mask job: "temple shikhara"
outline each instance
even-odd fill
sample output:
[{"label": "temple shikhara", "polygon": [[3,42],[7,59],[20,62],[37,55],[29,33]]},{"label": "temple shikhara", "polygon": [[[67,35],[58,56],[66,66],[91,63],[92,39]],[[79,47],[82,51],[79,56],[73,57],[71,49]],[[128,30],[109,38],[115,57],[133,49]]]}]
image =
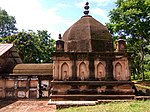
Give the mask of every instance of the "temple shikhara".
[{"label": "temple shikhara", "polygon": [[7,71],[6,66],[9,56],[6,60],[2,57],[11,53],[10,48],[4,52],[0,54],[0,62],[0,72],[2,69],[5,65],[5,71],[1,72],[0,81],[0,97],[3,98],[11,97],[20,98],[35,98],[48,97],[52,101],[97,101],[103,99],[133,99],[135,95],[134,94],[133,84],[130,79],[130,73],[129,64],[130,54],[126,50],[126,41],[119,37],[116,43],[116,50],[114,47],[112,37],[108,30],[105,26],[95,19],[89,14],[89,3],[87,2],[84,8],[85,8],[84,15],[65,32],[63,36],[59,33],[59,38],[56,42],[56,50],[53,54],[53,63],[45,64],[23,64],[20,59],[18,54],[16,60],[16,56],[10,55],[13,62],[13,69],[11,66],[11,70]]}]

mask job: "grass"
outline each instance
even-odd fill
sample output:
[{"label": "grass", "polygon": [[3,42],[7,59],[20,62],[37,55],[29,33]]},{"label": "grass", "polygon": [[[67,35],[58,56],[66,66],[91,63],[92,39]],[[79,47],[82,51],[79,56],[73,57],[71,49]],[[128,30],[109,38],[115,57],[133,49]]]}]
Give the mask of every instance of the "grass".
[{"label": "grass", "polygon": [[74,107],[59,109],[55,112],[150,112],[150,100],[146,100],[148,101],[140,101],[124,102],[118,102],[120,103],[114,102],[105,104],[101,104],[94,106],[88,106]]}]

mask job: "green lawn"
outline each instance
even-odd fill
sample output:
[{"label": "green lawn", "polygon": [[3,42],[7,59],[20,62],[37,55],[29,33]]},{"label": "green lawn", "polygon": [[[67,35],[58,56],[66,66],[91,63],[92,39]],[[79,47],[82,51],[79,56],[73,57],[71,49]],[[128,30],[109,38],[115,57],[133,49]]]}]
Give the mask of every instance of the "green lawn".
[{"label": "green lawn", "polygon": [[61,109],[59,109],[55,112],[150,112],[150,100],[146,100],[148,101],[140,101],[124,102],[118,102],[120,103],[114,102],[105,104],[101,104],[94,106],[89,106],[73,107]]}]

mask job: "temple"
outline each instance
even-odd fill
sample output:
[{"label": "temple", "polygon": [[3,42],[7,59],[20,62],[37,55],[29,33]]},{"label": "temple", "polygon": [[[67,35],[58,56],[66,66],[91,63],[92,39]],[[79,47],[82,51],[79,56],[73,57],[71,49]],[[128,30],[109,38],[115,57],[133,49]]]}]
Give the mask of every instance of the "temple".
[{"label": "temple", "polygon": [[53,54],[53,63],[41,64],[32,64],[34,63],[26,64],[22,63],[22,61],[14,46],[11,44],[0,44],[0,98],[14,98],[18,99],[35,98],[50,98],[51,101],[96,101],[104,99],[132,99],[135,97],[134,93],[133,84],[130,79],[130,73],[129,64],[130,54],[126,50],[126,41],[120,36],[116,42],[116,47],[114,48],[112,37],[107,28],[102,24],[91,16],[89,14],[89,3],[87,2],[84,8],[85,8],[84,15],[65,32],[63,36],[59,33],[59,38],[56,42],[56,50]]},{"label": "temple", "polygon": [[84,15],[65,32],[63,36],[59,35],[59,40],[56,41],[56,51],[53,55],[53,79],[51,82],[52,85],[50,97],[52,101],[71,100],[94,100],[110,98],[117,98],[121,99],[126,98],[133,98],[134,91],[132,88],[133,85],[130,79],[129,58],[130,54],[126,52],[126,42],[120,37],[116,42],[116,50],[114,50],[112,37],[108,30],[105,26],[89,15],[89,3],[87,2],[84,8],[85,8]]}]

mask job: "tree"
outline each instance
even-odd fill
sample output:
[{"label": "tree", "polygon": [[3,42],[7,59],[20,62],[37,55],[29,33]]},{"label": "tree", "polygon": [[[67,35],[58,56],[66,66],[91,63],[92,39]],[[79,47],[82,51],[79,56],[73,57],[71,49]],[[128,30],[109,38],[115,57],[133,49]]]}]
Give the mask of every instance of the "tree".
[{"label": "tree", "polygon": [[16,25],[15,27],[16,22],[15,18],[13,16],[9,16],[7,12],[4,10],[3,11],[0,7],[0,39],[2,37],[11,36],[9,35],[13,34],[17,32],[17,30]]},{"label": "tree", "polygon": [[128,49],[128,50],[133,51],[133,55],[130,57],[132,58],[131,65],[134,70],[132,71],[137,71],[140,73],[142,73],[142,80],[144,80],[144,60],[145,56],[148,52],[148,51],[147,47],[150,41],[150,2],[147,1],[149,0],[117,0],[116,4],[116,8],[110,11],[109,15],[110,19],[110,23],[107,23],[107,26],[110,31],[113,35],[118,34],[121,32],[127,37]]},{"label": "tree", "polygon": [[39,46],[38,47],[42,54],[40,58],[41,61],[44,62],[52,62],[52,52],[56,51],[55,50],[55,40],[50,37],[50,34],[48,34],[48,31],[42,31],[38,30],[37,33],[38,38],[39,40],[38,44]]},{"label": "tree", "polygon": [[27,32],[24,31],[20,32],[17,34],[3,38],[0,39],[0,42],[5,43],[13,43],[17,50],[20,56],[24,63],[45,63],[52,62],[52,57],[51,53],[55,50],[55,46],[54,48],[55,43],[54,39],[52,39],[48,33],[48,31],[37,31],[37,33],[36,33],[31,30]]}]

